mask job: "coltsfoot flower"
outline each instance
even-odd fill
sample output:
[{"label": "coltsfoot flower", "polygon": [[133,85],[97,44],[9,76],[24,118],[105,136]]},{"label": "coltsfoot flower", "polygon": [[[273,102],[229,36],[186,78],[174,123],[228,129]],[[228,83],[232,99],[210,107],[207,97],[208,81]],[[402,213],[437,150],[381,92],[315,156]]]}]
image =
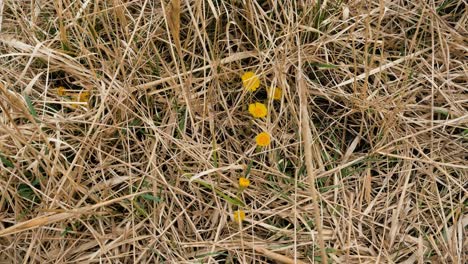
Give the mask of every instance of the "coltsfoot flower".
[{"label": "coltsfoot flower", "polygon": [[247,90],[251,92],[253,92],[257,90],[257,89],[260,85],[260,80],[258,76],[253,72],[251,71],[247,71],[249,72],[244,73],[241,78],[242,79],[243,87]]},{"label": "coltsfoot flower", "polygon": [[271,141],[271,139],[270,135],[266,132],[260,132],[255,138],[256,144],[261,147],[265,147],[269,145]]},{"label": "coltsfoot flower", "polygon": [[245,220],[245,216],[246,216],[244,211],[242,210],[236,210],[238,211],[234,211],[233,217],[235,222],[239,223],[239,224],[243,221]]},{"label": "coltsfoot flower", "polygon": [[57,94],[60,96],[65,96],[67,93],[65,87],[61,86],[57,88]]},{"label": "coltsfoot flower", "polygon": [[82,102],[88,102],[90,95],[90,93],[86,91],[82,92],[80,92],[77,96],[77,101]]},{"label": "coltsfoot flower", "polygon": [[240,189],[244,189],[248,187],[250,184],[250,180],[244,177],[240,177],[239,180],[239,185]]},{"label": "coltsfoot flower", "polygon": [[[71,94],[76,102],[86,103],[87,104],[89,100],[90,94],[88,91],[82,91],[77,93]],[[75,103],[73,103],[72,102],[71,107],[76,108],[80,107],[79,106],[79,104]]]},{"label": "coltsfoot flower", "polygon": [[277,87],[272,87],[267,89],[268,96],[274,99],[275,100],[281,100],[282,94],[282,89]]},{"label": "coltsfoot flower", "polygon": [[267,114],[267,109],[266,105],[262,103],[256,102],[257,103],[250,104],[248,108],[248,110],[253,117],[258,118],[262,118],[266,116]]}]

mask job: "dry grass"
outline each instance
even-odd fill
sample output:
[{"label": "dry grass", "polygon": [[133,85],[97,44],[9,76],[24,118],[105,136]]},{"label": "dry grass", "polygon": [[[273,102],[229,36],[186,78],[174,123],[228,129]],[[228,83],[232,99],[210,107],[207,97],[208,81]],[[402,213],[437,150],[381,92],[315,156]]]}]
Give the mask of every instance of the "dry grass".
[{"label": "dry grass", "polygon": [[[463,0],[405,1],[277,1],[165,0],[45,1],[0,0],[0,263],[302,263],[323,262],[336,263],[464,263],[468,249],[467,235],[468,129],[468,4]],[[253,94],[242,89],[240,74],[250,70],[259,74],[263,86]],[[252,119],[247,110],[248,103],[259,100],[268,104],[269,112],[267,119]],[[273,140],[269,148],[255,148],[254,136],[261,131],[269,131]],[[281,101],[266,100],[265,87],[278,86],[284,90]],[[242,208],[247,215],[241,226],[232,221],[232,213]],[[240,176],[248,176],[252,184],[241,193],[237,183]],[[79,93],[90,92],[89,102],[73,103]],[[58,86],[66,87],[68,96],[58,95]]]}]

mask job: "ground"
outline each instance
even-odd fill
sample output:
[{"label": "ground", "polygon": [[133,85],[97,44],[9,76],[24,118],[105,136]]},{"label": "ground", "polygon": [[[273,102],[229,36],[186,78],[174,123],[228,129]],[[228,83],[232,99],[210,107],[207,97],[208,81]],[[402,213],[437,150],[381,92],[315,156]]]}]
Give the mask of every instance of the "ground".
[{"label": "ground", "polygon": [[126,0],[32,1],[2,0],[0,6],[0,263],[406,263],[463,263],[467,258],[468,106],[468,4],[465,0],[400,1],[318,1]]}]

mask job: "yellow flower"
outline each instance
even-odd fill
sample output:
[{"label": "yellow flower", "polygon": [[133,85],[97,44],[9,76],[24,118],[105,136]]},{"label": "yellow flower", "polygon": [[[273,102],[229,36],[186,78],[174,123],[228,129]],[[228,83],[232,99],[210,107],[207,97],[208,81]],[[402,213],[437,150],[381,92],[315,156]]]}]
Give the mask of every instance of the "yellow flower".
[{"label": "yellow flower", "polygon": [[265,104],[256,102],[257,103],[250,104],[248,110],[253,117],[258,118],[262,118],[266,116],[267,114],[267,108]]},{"label": "yellow flower", "polygon": [[234,221],[240,224],[241,222],[245,220],[245,212],[242,210],[238,210],[236,211],[235,211],[233,215]]},{"label": "yellow flower", "polygon": [[57,88],[57,94],[60,96],[65,96],[67,93],[65,87],[61,86]]},{"label": "yellow flower", "polygon": [[77,101],[82,102],[88,102],[90,95],[90,93],[86,91],[82,92],[80,92],[77,97]]},{"label": "yellow flower", "polygon": [[281,100],[282,94],[282,90],[280,88],[276,87],[272,87],[268,89],[267,88],[268,95],[274,99],[275,100]]},{"label": "yellow flower", "polygon": [[[76,102],[87,103],[89,99],[90,95],[90,93],[86,91],[82,91],[84,92],[74,93],[70,94],[71,96],[72,94],[75,101]],[[77,108],[79,107],[79,104],[75,103],[73,103],[72,102],[71,107],[76,109]]]},{"label": "yellow flower", "polygon": [[265,147],[269,145],[271,141],[271,139],[270,135],[266,132],[260,132],[255,138],[255,140],[258,146],[263,147]]},{"label": "yellow flower", "polygon": [[250,184],[250,180],[244,177],[240,177],[239,179],[239,183],[240,189],[244,189],[248,187]]},{"label": "yellow flower", "polygon": [[260,85],[260,80],[259,78],[254,72],[250,71],[245,73],[244,73],[241,78],[242,79],[243,87],[247,90],[251,92],[254,92]]}]

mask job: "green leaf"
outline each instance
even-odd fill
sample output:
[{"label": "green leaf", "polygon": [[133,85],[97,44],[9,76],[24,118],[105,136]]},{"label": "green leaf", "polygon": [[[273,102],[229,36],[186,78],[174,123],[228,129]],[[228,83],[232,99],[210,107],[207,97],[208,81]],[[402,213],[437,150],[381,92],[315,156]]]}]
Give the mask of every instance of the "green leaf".
[{"label": "green leaf", "polygon": [[251,169],[253,165],[253,161],[251,160],[246,170],[245,177],[248,177],[250,173]]},{"label": "green leaf", "polygon": [[465,129],[462,133],[463,137],[468,137],[468,129]]},{"label": "green leaf", "polygon": [[216,146],[216,142],[215,139],[213,139],[212,144],[213,152],[212,157],[213,161],[213,165],[216,169],[218,166],[218,155]]},{"label": "green leaf", "polygon": [[24,95],[25,100],[27,104],[29,110],[31,114],[32,115],[37,118],[37,112],[36,112],[31,100],[28,95]]},{"label": "green leaf", "polygon": [[331,64],[327,64],[321,63],[313,62],[309,64],[312,66],[317,66],[318,68],[329,69],[335,69],[339,67],[336,65]]},{"label": "green leaf", "polygon": [[40,186],[40,182],[39,179],[35,178],[37,179],[35,179],[30,183],[35,187],[36,187]]},{"label": "green leaf", "polygon": [[448,110],[439,108],[435,108],[437,109],[434,109],[434,112],[442,115],[446,117],[450,114],[449,113]]},{"label": "green leaf", "polygon": [[449,0],[445,0],[440,6],[436,8],[437,13],[438,13],[442,12],[440,11],[446,8],[451,1]]},{"label": "green leaf", "polygon": [[37,198],[34,192],[30,186],[26,184],[19,184],[18,189],[18,195],[30,201],[34,202],[36,199]]},{"label": "green leaf", "polygon": [[141,204],[134,200],[132,200],[132,203],[134,207],[139,214],[139,216],[143,216],[146,217],[148,216],[148,212],[146,212],[145,207],[141,205]]},{"label": "green leaf", "polygon": [[0,160],[3,164],[3,165],[7,167],[14,168],[14,164],[0,153]]},{"label": "green leaf", "polygon": [[241,206],[245,206],[243,202],[238,199],[234,197],[229,196],[223,193],[222,191],[215,189],[215,192],[220,196],[226,200],[228,202],[234,205]]},{"label": "green leaf", "polygon": [[62,47],[63,50],[67,52],[71,51],[70,47],[68,46],[66,42],[62,41],[61,43]]},{"label": "green leaf", "polygon": [[211,190],[214,190],[217,195],[218,195],[228,202],[234,205],[241,206],[245,206],[245,204],[240,200],[234,197],[232,197],[228,195],[214,187],[212,185],[200,180],[195,180],[195,182],[196,182],[207,188]]},{"label": "green leaf", "polygon": [[141,197],[146,200],[151,201],[158,202],[158,203],[162,201],[163,200],[159,197],[154,196],[148,193],[144,193],[146,194],[142,194]]},{"label": "green leaf", "polygon": [[65,227],[65,228],[61,234],[62,237],[66,236],[68,233],[72,231],[72,228],[69,226]]}]

